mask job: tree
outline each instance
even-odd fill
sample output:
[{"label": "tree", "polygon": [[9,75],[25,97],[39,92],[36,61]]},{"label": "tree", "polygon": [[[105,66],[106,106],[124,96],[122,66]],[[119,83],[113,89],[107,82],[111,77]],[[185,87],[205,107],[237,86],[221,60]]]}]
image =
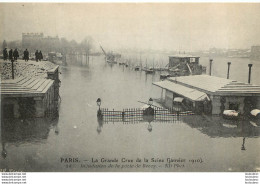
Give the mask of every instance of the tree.
[{"label": "tree", "polygon": [[84,38],[80,45],[81,47],[84,51],[85,52],[87,57],[87,61],[89,61],[89,56],[90,52],[93,47],[93,38],[89,36],[88,36]]},{"label": "tree", "polygon": [[7,47],[7,44],[5,40],[4,39],[2,46],[3,51],[4,49],[5,48]]}]

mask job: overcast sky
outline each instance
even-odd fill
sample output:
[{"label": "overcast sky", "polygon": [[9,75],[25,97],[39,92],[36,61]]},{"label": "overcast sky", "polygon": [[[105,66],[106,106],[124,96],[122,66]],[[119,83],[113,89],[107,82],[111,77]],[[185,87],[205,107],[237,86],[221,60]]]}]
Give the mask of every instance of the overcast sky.
[{"label": "overcast sky", "polygon": [[47,36],[54,36],[65,37],[69,40],[81,41],[84,37],[89,35],[93,37],[96,42],[107,48],[143,48],[175,50],[191,50],[208,49],[212,47],[223,48],[249,48],[253,45],[260,45],[260,3],[250,4],[245,3],[241,4],[204,4],[198,3],[192,4],[188,3],[182,4],[99,4],[46,4],[40,3],[22,4],[15,3],[11,4],[0,4],[0,40],[14,40],[21,39],[22,33],[33,32],[42,32]]}]

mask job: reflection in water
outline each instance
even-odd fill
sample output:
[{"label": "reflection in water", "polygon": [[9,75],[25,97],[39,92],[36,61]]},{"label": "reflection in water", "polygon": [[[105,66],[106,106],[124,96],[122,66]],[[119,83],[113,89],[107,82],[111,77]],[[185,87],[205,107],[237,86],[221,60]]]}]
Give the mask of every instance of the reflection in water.
[{"label": "reflection in water", "polygon": [[237,120],[235,121],[222,119],[221,117],[213,117],[210,119],[204,119],[203,117],[199,116],[193,116],[192,118],[190,117],[185,117],[183,122],[190,126],[190,127],[198,129],[201,133],[208,135],[210,137],[215,138],[222,137],[226,138],[233,137],[243,137],[243,140],[241,150],[246,150],[245,147],[245,139],[255,137],[253,138],[259,137],[260,133],[260,129],[259,125],[257,126],[253,126],[250,122],[249,120]]},{"label": "reflection in water", "polygon": [[251,125],[250,121],[248,120],[240,120],[234,121],[230,120],[226,120],[220,117],[213,117],[210,119],[205,119],[205,118],[201,116],[197,116],[193,115],[195,116],[189,117],[190,116],[185,117],[183,122],[193,128],[197,128],[200,132],[207,135],[211,137],[226,137],[224,138],[231,137],[259,137],[260,132],[259,126],[256,127]]},{"label": "reflection in water", "polygon": [[[196,128],[198,130],[202,133],[212,138],[218,138],[222,137],[226,138],[233,137],[243,137],[242,145],[241,150],[246,150],[245,145],[245,139],[255,137],[253,138],[259,137],[260,133],[260,126],[252,126],[249,120],[237,120],[235,121],[223,119],[222,117],[209,117],[194,115],[189,115],[177,117],[173,119],[165,121],[161,121],[154,118],[154,116],[144,115],[143,120],[139,121],[130,121],[132,120],[126,121],[121,121],[116,119],[118,123],[127,124],[132,123],[137,125],[138,123],[148,122],[147,130],[152,133],[153,128],[151,122],[160,124],[165,122],[170,123],[181,123],[181,122],[186,124],[192,128]],[[103,126],[104,122],[103,117],[102,119],[98,118],[98,124],[97,131],[100,135],[101,130]],[[104,121],[109,123],[113,119],[109,119],[110,121]]]},{"label": "reflection in water", "polygon": [[5,158],[7,157],[7,146],[9,143],[17,145],[19,145],[27,143],[40,143],[48,138],[50,130],[52,127],[55,131],[56,136],[57,135],[59,134],[58,121],[58,117],[54,118],[56,119],[50,118],[40,118],[26,119],[22,121],[19,119],[13,119],[3,120],[1,123],[1,131],[2,153],[2,157]]},{"label": "reflection in water", "polygon": [[241,150],[246,150],[245,147],[245,138],[244,136],[242,145]]},{"label": "reflection in water", "polygon": [[103,126],[104,122],[102,117],[98,117],[97,120],[98,118],[98,125],[97,130],[98,134],[100,134]]},{"label": "reflection in water", "polygon": [[152,126],[150,121],[148,125],[148,128],[147,128],[150,133],[152,130]]}]

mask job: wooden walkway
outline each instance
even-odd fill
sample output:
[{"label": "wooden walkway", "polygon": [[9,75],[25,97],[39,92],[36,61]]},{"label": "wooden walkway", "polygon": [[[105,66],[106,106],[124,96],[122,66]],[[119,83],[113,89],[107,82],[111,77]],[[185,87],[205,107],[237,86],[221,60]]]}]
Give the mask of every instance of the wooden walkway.
[{"label": "wooden walkway", "polygon": [[50,79],[32,78],[27,78],[22,77],[12,80],[2,80],[0,84],[0,93],[1,97],[32,97],[43,96],[52,85],[54,81]]}]

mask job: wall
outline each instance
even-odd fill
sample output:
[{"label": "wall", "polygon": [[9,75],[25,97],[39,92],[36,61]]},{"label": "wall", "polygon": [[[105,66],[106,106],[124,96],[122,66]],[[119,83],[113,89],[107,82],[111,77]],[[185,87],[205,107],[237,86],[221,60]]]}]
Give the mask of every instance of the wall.
[{"label": "wall", "polygon": [[221,113],[220,106],[221,108],[220,96],[210,96],[210,98],[212,102],[212,115],[219,115]]},{"label": "wall", "polygon": [[5,105],[9,104],[13,104],[14,106],[14,110],[13,115],[14,113],[14,118],[19,118],[20,116],[18,101],[14,98],[4,98],[6,99],[2,99],[1,102],[1,109],[3,109]]},{"label": "wall", "polygon": [[172,108],[173,100],[173,93],[167,90],[166,89],[165,98],[165,106],[168,108]]}]

